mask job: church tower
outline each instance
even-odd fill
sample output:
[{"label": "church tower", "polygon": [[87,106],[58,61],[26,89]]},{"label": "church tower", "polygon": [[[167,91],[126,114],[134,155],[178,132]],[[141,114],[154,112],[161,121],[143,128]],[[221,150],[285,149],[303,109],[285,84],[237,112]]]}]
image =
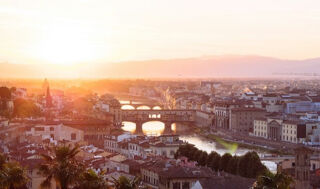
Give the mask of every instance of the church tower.
[{"label": "church tower", "polygon": [[310,182],[310,157],[312,153],[313,152],[309,149],[303,146],[299,147],[295,150],[296,157],[295,155],[295,189],[311,189]]},{"label": "church tower", "polygon": [[46,77],[42,85],[42,95],[46,95],[47,90],[49,86],[49,83]]},{"label": "church tower", "polygon": [[46,107],[48,108],[52,107],[52,98],[50,92],[50,88],[48,85],[46,95]]}]

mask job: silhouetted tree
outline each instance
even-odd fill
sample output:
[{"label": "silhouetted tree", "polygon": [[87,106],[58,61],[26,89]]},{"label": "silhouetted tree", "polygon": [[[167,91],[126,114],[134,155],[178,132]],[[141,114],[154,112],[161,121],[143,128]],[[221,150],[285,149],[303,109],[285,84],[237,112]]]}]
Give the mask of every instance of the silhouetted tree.
[{"label": "silhouetted tree", "polygon": [[41,115],[41,112],[39,107],[35,105],[32,101],[23,99],[16,99],[14,102],[14,107],[13,116],[20,117],[36,117]]},{"label": "silhouetted tree", "polygon": [[29,180],[27,176],[26,171],[23,167],[21,167],[19,163],[15,162],[7,162],[6,158],[4,155],[0,154],[0,188],[5,189],[16,189],[21,187],[25,187],[28,181]]},{"label": "silhouetted tree", "polygon": [[208,166],[212,169],[216,171],[219,169],[219,165],[221,157],[217,152],[212,151],[209,155],[208,158]]},{"label": "silhouetted tree", "polygon": [[100,172],[99,174],[96,174],[93,170],[89,169],[81,174],[80,177],[79,182],[78,180],[79,185],[73,189],[107,189],[108,186],[106,181],[103,177],[104,172]]},{"label": "silhouetted tree", "polygon": [[7,87],[0,87],[0,99],[10,99],[11,97],[11,92],[9,88]]},{"label": "silhouetted tree", "polygon": [[229,162],[232,158],[232,157],[229,153],[225,153],[221,158],[219,164],[219,170],[223,170],[226,171],[227,169],[228,164]]},{"label": "silhouetted tree", "polygon": [[51,181],[54,179],[59,187],[62,189],[68,189],[71,185],[75,185],[79,181],[80,177],[84,170],[84,168],[82,164],[78,162],[75,158],[76,154],[79,152],[78,147],[70,148],[70,146],[61,146],[59,147],[55,147],[51,149],[53,156],[43,154],[42,156],[45,162],[39,166],[39,172],[41,174],[47,178],[41,183],[41,188],[47,188],[51,186]]},{"label": "silhouetted tree", "polygon": [[202,166],[208,165],[207,164],[208,153],[204,151],[201,151],[200,155],[198,159],[198,164]]},{"label": "silhouetted tree", "polygon": [[137,189],[139,185],[140,181],[140,178],[139,177],[135,177],[135,178],[131,180],[124,176],[121,176],[117,179],[113,178],[112,184],[113,183],[115,187],[115,189]]},{"label": "silhouetted tree", "polygon": [[244,177],[251,178],[255,178],[260,175],[264,173],[267,169],[261,162],[259,157],[257,153],[255,152],[247,152],[245,155],[240,158],[239,167],[238,171],[239,175]]},{"label": "silhouetted tree", "polygon": [[238,169],[240,158],[239,156],[233,156],[228,163],[227,167],[226,172],[236,175],[238,174]]},{"label": "silhouetted tree", "polygon": [[289,176],[283,173],[278,173],[274,174],[270,172],[267,172],[263,175],[259,176],[255,187],[253,188],[256,189],[290,189],[290,186],[292,182],[293,184],[293,179]]}]

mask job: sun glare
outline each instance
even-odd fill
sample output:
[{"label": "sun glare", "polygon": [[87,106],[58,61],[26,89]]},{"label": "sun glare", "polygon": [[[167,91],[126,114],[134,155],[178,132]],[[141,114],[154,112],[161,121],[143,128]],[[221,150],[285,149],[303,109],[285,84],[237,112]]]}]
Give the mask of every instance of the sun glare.
[{"label": "sun glare", "polygon": [[50,27],[50,30],[45,32],[42,39],[37,46],[35,52],[37,58],[52,64],[65,65],[72,65],[80,62],[84,62],[91,61],[97,59],[97,51],[96,46],[91,42],[90,44],[90,33],[86,33],[83,28],[74,27],[70,26],[66,26],[60,25],[61,26]]}]

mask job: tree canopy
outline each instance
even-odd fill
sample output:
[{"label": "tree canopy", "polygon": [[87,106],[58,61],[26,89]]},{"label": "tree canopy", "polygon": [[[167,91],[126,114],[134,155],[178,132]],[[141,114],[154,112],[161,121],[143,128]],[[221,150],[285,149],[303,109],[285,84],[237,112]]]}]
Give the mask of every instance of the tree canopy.
[{"label": "tree canopy", "polygon": [[256,152],[248,152],[242,156],[232,156],[231,154],[227,153],[221,156],[216,152],[213,151],[209,154],[196,148],[195,146],[190,144],[186,144],[179,147],[179,148],[174,157],[177,158],[180,156],[185,156],[190,160],[195,161],[201,166],[207,166],[216,171],[224,171],[233,174],[239,175],[243,177],[252,178],[256,178],[260,175],[267,171],[267,168],[262,164],[258,155]]},{"label": "tree canopy", "polygon": [[41,112],[39,107],[30,100],[26,100],[26,99],[19,98],[19,99],[14,100],[14,105],[13,116],[18,117],[23,117],[21,118],[30,117],[36,117],[41,115]]},{"label": "tree canopy", "polygon": [[10,99],[11,97],[11,90],[7,87],[0,87],[0,99]]},{"label": "tree canopy", "polygon": [[26,171],[23,167],[21,167],[19,163],[15,162],[8,162],[6,157],[2,154],[0,154],[0,188],[5,189],[14,189],[22,187],[25,187],[29,179],[28,179]]},{"label": "tree canopy", "polygon": [[260,176],[259,175],[257,182],[255,187],[254,185],[254,189],[290,189],[290,185],[292,184],[294,180],[289,176],[283,173],[278,173],[274,174],[270,172],[266,172],[266,173]]}]

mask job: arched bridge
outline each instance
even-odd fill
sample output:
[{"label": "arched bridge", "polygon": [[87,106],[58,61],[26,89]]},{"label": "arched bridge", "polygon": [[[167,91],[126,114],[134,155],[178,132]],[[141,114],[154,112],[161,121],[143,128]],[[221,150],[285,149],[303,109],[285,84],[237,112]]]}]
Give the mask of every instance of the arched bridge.
[{"label": "arched bridge", "polygon": [[121,105],[122,107],[127,105],[131,106],[135,109],[139,109],[139,107],[147,106],[148,107],[151,109],[155,109],[153,108],[157,107],[161,109],[163,108],[163,106],[157,103],[148,102],[142,103],[135,103],[131,101],[126,102],[128,103],[121,103]]},{"label": "arched bridge", "polygon": [[121,113],[122,121],[127,121],[136,123],[136,132],[138,133],[142,133],[142,124],[146,122],[153,121],[160,121],[165,123],[165,132],[170,130],[171,132],[171,127],[172,123],[191,123],[195,121],[195,111],[193,110],[122,110]]}]

